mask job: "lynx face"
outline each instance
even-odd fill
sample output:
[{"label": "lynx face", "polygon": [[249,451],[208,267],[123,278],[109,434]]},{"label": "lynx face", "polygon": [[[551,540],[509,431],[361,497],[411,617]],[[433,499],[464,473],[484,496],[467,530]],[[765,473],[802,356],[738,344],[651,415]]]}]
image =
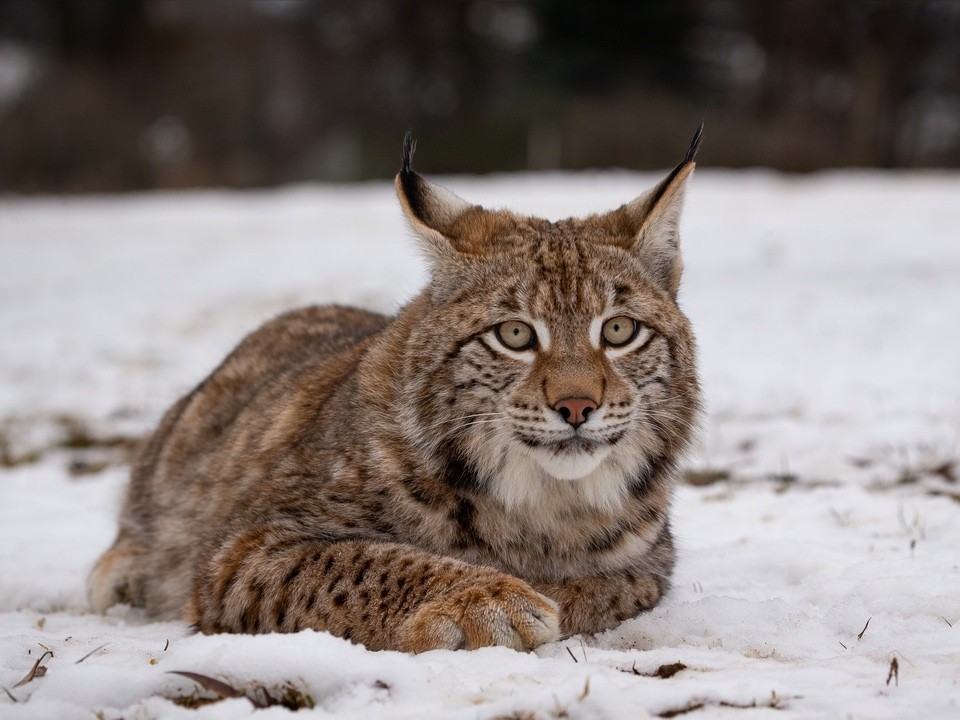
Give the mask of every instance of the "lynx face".
[{"label": "lynx face", "polygon": [[420,380],[412,388],[409,431],[428,446],[454,448],[484,484],[509,506],[549,502],[564,484],[590,505],[615,508],[656,458],[681,451],[695,415],[697,390],[690,328],[674,301],[680,270],[676,231],[682,185],[691,168],[682,166],[653,192],[607,215],[553,222],[474,207],[417,176],[398,183],[401,199],[432,260],[431,312],[415,343],[425,350],[408,359],[409,372]]}]

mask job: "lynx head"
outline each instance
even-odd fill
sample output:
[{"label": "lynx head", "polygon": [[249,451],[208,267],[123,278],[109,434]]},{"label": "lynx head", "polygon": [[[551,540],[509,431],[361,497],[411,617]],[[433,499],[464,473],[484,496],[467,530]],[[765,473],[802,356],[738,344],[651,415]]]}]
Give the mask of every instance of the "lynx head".
[{"label": "lynx head", "polygon": [[415,319],[404,359],[405,396],[403,418],[406,434],[446,465],[448,481],[487,489],[509,507],[539,502],[557,492],[598,508],[614,509],[657,465],[670,464],[688,443],[699,403],[693,337],[676,299],[682,269],[678,231],[684,186],[693,169],[701,127],[682,162],[652,190],[606,214],[552,221],[474,206],[447,190],[432,184],[411,169],[413,145],[408,136],[396,185],[401,205],[431,264],[431,284],[413,304]]}]

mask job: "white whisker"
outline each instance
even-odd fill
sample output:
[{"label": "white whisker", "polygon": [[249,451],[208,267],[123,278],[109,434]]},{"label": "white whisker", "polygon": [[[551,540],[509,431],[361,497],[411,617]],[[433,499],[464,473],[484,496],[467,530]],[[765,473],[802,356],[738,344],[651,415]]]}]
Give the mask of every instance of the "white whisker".
[{"label": "white whisker", "polygon": [[441,425],[459,422],[470,419],[493,416],[502,417],[507,415],[507,412],[489,412],[477,413],[439,420],[432,423],[424,428],[426,430],[432,429]]},{"label": "white whisker", "polygon": [[488,425],[500,423],[501,418],[488,418],[486,419],[480,419],[471,421],[451,429],[454,434],[458,433],[468,428],[483,425]]}]

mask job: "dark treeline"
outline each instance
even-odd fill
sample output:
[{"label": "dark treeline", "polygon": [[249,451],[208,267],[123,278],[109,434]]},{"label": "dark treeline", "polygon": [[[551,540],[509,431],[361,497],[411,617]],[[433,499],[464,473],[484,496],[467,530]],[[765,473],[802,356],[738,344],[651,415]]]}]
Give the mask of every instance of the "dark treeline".
[{"label": "dark treeline", "polygon": [[402,133],[411,128],[422,140],[421,166],[432,173],[592,167],[660,168],[674,164],[701,118],[708,128],[701,159],[707,166],[766,166],[795,172],[835,167],[960,167],[960,3],[943,0],[742,0],[639,2],[590,0],[0,0],[0,190],[58,192],[209,186],[259,186],[314,179],[349,180],[389,176],[396,170]]}]

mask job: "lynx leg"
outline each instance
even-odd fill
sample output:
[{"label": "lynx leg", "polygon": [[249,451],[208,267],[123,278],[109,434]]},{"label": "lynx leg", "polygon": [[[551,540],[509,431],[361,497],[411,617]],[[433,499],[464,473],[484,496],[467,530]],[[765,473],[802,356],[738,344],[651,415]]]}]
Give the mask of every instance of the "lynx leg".
[{"label": "lynx leg", "polygon": [[603,575],[572,578],[563,581],[533,583],[537,590],[556,600],[561,609],[561,630],[564,636],[603,631],[654,607],[669,590],[670,578],[676,557],[670,525],[665,523],[657,538],[638,562],[619,571]]},{"label": "lynx leg", "polygon": [[187,617],[203,632],[291,632],[309,628],[327,631],[371,648],[409,651],[499,645],[527,649],[558,637],[559,619],[556,605],[520,580],[488,568],[474,566],[400,544],[365,541],[325,542],[260,528],[229,539],[199,571]]},{"label": "lynx leg", "polygon": [[87,597],[91,608],[98,613],[103,613],[110,607],[118,603],[128,603],[132,605],[143,605],[142,581],[140,565],[144,550],[127,531],[121,529],[113,545],[99,558],[87,578]]},{"label": "lynx leg", "polygon": [[645,573],[629,572],[611,577],[591,577],[572,579],[562,583],[536,584],[537,589],[557,601],[561,610],[561,632],[564,637],[580,633],[593,633],[609,629],[656,605],[666,590],[665,582]]}]

